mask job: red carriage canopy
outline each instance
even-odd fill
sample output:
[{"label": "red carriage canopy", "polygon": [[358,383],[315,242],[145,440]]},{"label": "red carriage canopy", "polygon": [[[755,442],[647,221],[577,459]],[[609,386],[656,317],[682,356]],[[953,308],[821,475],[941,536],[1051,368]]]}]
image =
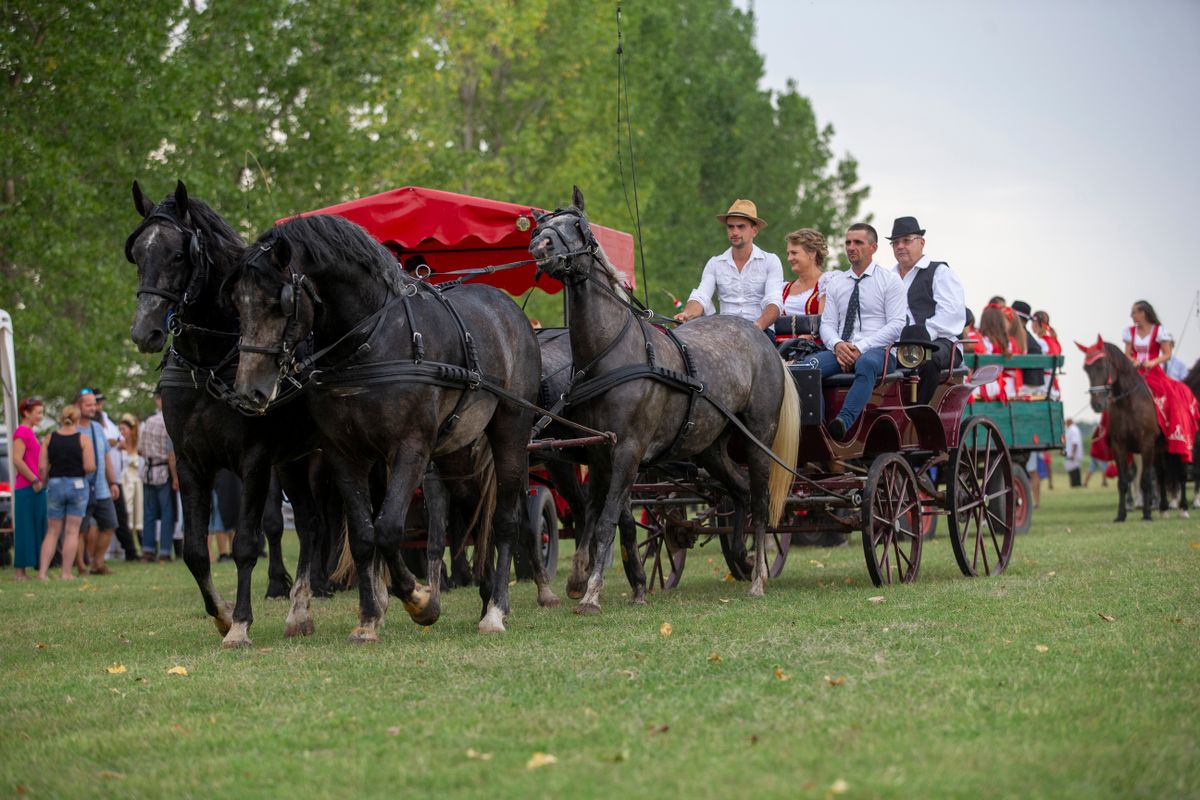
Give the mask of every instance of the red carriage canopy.
[{"label": "red carriage canopy", "polygon": [[[394,253],[405,267],[410,269],[422,259],[434,271],[429,280],[436,282],[454,279],[452,275],[440,276],[444,273],[527,260],[532,228],[534,207],[425,188],[409,186],[303,213],[339,215],[363,227],[377,240]],[[633,237],[628,233],[593,224],[592,230],[605,252],[630,286],[635,286]],[[503,289],[513,295],[521,295],[534,285],[535,265],[530,264],[474,279]],[[547,293],[558,293],[562,287],[560,282],[543,274],[535,284]]]}]

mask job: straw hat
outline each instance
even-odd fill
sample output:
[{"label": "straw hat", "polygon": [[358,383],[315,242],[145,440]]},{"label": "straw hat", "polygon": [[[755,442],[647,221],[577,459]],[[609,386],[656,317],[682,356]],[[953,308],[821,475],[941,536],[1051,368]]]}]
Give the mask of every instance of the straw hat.
[{"label": "straw hat", "polygon": [[766,221],[758,217],[755,203],[749,200],[741,199],[736,199],[726,213],[716,215],[716,219],[724,223],[730,217],[740,217],[748,219],[755,223],[759,229],[764,229],[767,225]]}]

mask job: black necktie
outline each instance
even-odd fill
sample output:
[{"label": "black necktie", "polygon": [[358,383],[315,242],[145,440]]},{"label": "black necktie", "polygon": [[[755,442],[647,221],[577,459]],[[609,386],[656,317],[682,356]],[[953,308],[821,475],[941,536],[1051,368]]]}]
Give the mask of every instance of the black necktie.
[{"label": "black necktie", "polygon": [[841,337],[844,341],[850,341],[852,335],[854,330],[856,317],[860,316],[860,283],[866,277],[866,273],[862,276],[857,278],[851,278],[855,283],[848,303],[845,320],[843,326]]}]

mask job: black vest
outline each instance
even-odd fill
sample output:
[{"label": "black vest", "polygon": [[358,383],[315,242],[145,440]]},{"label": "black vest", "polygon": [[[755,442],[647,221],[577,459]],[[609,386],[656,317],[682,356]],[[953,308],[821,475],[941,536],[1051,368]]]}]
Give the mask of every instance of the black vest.
[{"label": "black vest", "polygon": [[934,277],[937,270],[940,266],[946,265],[946,262],[931,262],[927,268],[916,270],[917,273],[908,289],[907,296],[909,312],[913,319],[914,323],[923,325],[936,312],[936,303],[934,297]]}]

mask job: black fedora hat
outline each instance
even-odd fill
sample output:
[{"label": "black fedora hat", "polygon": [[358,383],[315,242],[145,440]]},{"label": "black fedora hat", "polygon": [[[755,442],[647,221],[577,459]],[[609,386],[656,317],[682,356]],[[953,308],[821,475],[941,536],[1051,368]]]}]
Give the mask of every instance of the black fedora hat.
[{"label": "black fedora hat", "polygon": [[1031,306],[1026,301],[1016,300],[1010,305],[1015,314],[1023,320],[1028,321],[1031,316]]},{"label": "black fedora hat", "polygon": [[920,227],[916,218],[911,216],[895,218],[891,235],[888,237],[889,241],[909,235],[913,235],[924,236],[926,231]]}]

